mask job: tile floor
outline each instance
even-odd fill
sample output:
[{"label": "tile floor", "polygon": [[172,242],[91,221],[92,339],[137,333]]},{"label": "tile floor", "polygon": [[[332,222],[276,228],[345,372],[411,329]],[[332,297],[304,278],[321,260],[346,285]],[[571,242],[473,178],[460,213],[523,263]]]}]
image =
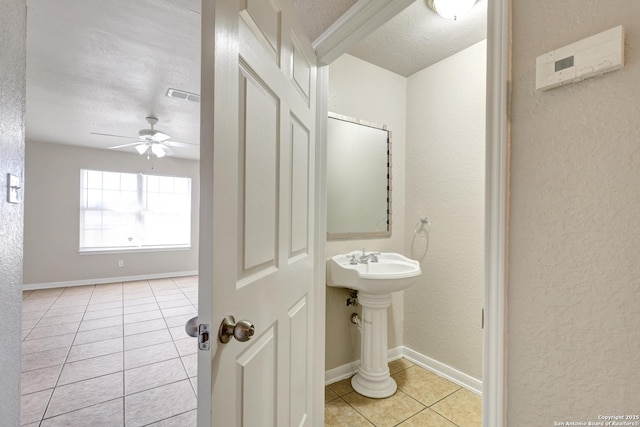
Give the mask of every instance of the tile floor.
[{"label": "tile floor", "polygon": [[390,371],[398,386],[398,391],[391,397],[384,399],[372,399],[364,397],[354,392],[348,379],[326,386],[325,391],[325,426],[364,427],[364,426],[389,427],[393,426],[410,427],[481,427],[481,397],[404,359],[399,359],[389,364]]},{"label": "tile floor", "polygon": [[[90,426],[94,427],[137,426],[191,427],[196,425],[197,353],[196,341],[184,333],[184,322],[197,314],[197,276],[30,291],[23,292],[22,393],[22,426],[61,427]],[[388,365],[400,388],[395,395],[387,399],[368,399],[353,392],[348,379],[330,385],[325,388],[325,426],[481,427],[481,402],[480,397],[404,359],[400,359]]]},{"label": "tile floor", "polygon": [[30,291],[23,292],[22,392],[22,425],[31,427],[116,426],[196,426],[197,342],[183,331],[185,322],[197,314],[197,277],[176,278]]}]

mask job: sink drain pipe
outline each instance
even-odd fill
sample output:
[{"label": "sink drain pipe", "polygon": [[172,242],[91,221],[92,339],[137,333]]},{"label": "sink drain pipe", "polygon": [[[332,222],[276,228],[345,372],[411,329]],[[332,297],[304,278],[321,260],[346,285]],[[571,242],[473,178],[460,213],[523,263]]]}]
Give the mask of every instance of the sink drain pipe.
[{"label": "sink drain pipe", "polygon": [[360,332],[362,332],[362,322],[360,316],[356,313],[352,313],[351,317],[350,318],[351,323],[355,324]]}]

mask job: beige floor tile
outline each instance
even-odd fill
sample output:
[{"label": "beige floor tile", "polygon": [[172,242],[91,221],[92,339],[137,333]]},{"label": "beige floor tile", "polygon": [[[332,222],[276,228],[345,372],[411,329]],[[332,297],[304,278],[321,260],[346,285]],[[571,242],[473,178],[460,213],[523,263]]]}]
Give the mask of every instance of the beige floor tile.
[{"label": "beige floor tile", "polygon": [[78,330],[80,332],[109,327],[123,324],[123,319],[121,315],[96,319],[82,321]]},{"label": "beige floor tile", "polygon": [[184,324],[172,327],[169,328],[169,332],[170,332],[174,340],[180,340],[188,338],[192,338],[187,335],[184,325]]},{"label": "beige floor tile", "polygon": [[64,366],[58,382],[59,386],[89,379],[118,372],[123,370],[123,356],[122,352],[115,353],[70,363],[66,363]]},{"label": "beige floor tile", "polygon": [[339,396],[341,396],[354,391],[351,385],[351,378],[347,378],[329,385],[328,384],[329,389],[335,393]]},{"label": "beige floor tile", "polygon": [[482,402],[481,397],[465,389],[461,389],[431,407],[432,409],[461,427],[481,427],[482,423]]},{"label": "beige floor tile", "polygon": [[344,401],[338,398],[330,401],[325,404],[325,426],[340,427],[371,427],[375,426],[355,410]]},{"label": "beige floor tile", "polygon": [[87,307],[83,306],[76,306],[74,307],[70,307],[55,309],[50,309],[45,313],[43,317],[47,317],[76,313],[84,313]]},{"label": "beige floor tile", "polygon": [[192,354],[197,353],[198,347],[197,339],[192,337],[187,337],[189,338],[173,341],[177,349],[180,356],[186,356]]},{"label": "beige floor tile", "polygon": [[195,409],[190,411],[182,414],[148,425],[148,427],[195,427],[197,423],[197,413]]},{"label": "beige floor tile", "polygon": [[152,293],[151,295],[137,297],[137,298],[130,299],[126,299],[124,302],[124,307],[128,307],[149,304],[155,304],[157,303],[155,298]]},{"label": "beige floor tile", "polygon": [[62,415],[51,418],[45,419],[39,427],[64,427],[79,426],[106,427],[123,426],[123,397],[114,400],[98,404]]},{"label": "beige floor tile", "polygon": [[425,409],[425,410],[412,417],[399,425],[399,427],[456,427],[456,425],[452,423],[448,420],[444,418],[430,409]]},{"label": "beige floor tile", "polygon": [[49,402],[53,389],[48,389],[36,393],[26,394],[21,396],[21,424],[23,425],[41,420]]},{"label": "beige floor tile", "polygon": [[68,348],[60,348],[58,349],[48,350],[40,352],[22,355],[21,362],[21,371],[26,372],[37,369],[59,365],[62,365],[65,361],[68,352]]},{"label": "beige floor tile", "polygon": [[147,311],[136,313],[128,314],[124,315],[124,324],[128,324],[157,319],[163,319],[162,313],[158,310],[154,310],[152,311]]},{"label": "beige floor tile", "polygon": [[143,426],[151,423],[160,421],[196,408],[197,404],[197,400],[189,379],[155,388],[131,395],[125,397],[125,422],[127,427],[132,427]]},{"label": "beige floor tile", "polygon": [[125,394],[128,395],[160,386],[187,379],[187,374],[180,359],[177,358],[128,370],[125,371]]},{"label": "beige floor tile", "polygon": [[44,312],[49,309],[54,303],[56,299],[46,299],[42,298],[44,299],[28,300],[23,301],[22,306],[22,313],[37,312]]},{"label": "beige floor tile", "polygon": [[158,305],[163,309],[178,307],[187,306],[192,306],[191,302],[185,297],[181,296],[178,296],[174,299],[163,301],[158,299]]},{"label": "beige floor tile", "polygon": [[82,306],[86,306],[89,300],[88,296],[71,296],[67,297],[59,297],[51,307],[52,309],[56,309],[70,307]]},{"label": "beige floor tile", "polygon": [[88,311],[84,314],[83,320],[88,321],[86,320],[91,320],[104,318],[109,317],[122,316],[123,312],[122,307],[118,307],[112,308],[102,310]]},{"label": "beige floor tile", "polygon": [[23,330],[26,329],[31,329],[35,327],[42,318],[43,317],[38,316],[37,318],[25,319],[23,318],[21,322],[21,327]]},{"label": "beige floor tile", "polygon": [[123,339],[119,337],[117,338],[72,346],[67,359],[67,362],[73,362],[105,355],[122,352],[123,350]]},{"label": "beige floor tile", "polygon": [[109,327],[91,330],[77,333],[74,341],[74,345],[78,345],[85,344],[122,337],[123,337],[123,327],[119,325]]},{"label": "beige floor tile", "polygon": [[41,327],[37,326],[32,329],[31,333],[27,336],[26,340],[41,339],[56,336],[64,335],[77,332],[79,323],[81,322],[77,321],[75,322]]},{"label": "beige floor tile", "polygon": [[27,394],[49,389],[53,389],[55,386],[61,371],[63,365],[57,365],[21,373],[21,394]]},{"label": "beige floor tile", "polygon": [[74,340],[75,334],[69,334],[61,335],[34,340],[26,340],[22,345],[22,354],[29,354],[47,350],[62,348],[69,348],[72,344]]},{"label": "beige floor tile", "polygon": [[123,302],[121,301],[109,301],[111,302],[95,303],[90,303],[87,307],[87,311],[96,311],[116,308],[123,307]]},{"label": "beige floor tile", "polygon": [[166,325],[163,319],[155,319],[153,320],[147,321],[128,324],[124,324],[124,334],[125,336],[147,332],[157,330],[166,329]]},{"label": "beige floor tile", "polygon": [[139,313],[149,311],[159,310],[159,307],[157,303],[153,302],[152,303],[148,303],[135,305],[125,306],[124,309],[124,313],[125,315]]},{"label": "beige floor tile", "polygon": [[75,313],[69,313],[53,316],[43,317],[38,323],[38,327],[48,327],[61,324],[68,323],[78,322],[82,320],[84,313],[80,312]]},{"label": "beige floor tile", "polygon": [[195,377],[190,377],[189,379],[191,382],[194,392],[196,395],[197,397],[198,383],[198,378],[197,376]]},{"label": "beige floor tile", "polygon": [[339,396],[327,386],[325,388],[325,403],[331,400],[338,398]]},{"label": "beige floor tile", "polygon": [[398,390],[394,395],[384,399],[374,399],[365,397],[355,392],[344,395],[342,398],[377,427],[392,427],[423,410],[426,407],[404,393]]},{"label": "beige floor tile", "polygon": [[128,351],[124,352],[125,358],[125,369],[131,369],[146,365],[171,359],[177,358],[178,354],[172,341],[167,343],[164,343]]},{"label": "beige floor tile", "polygon": [[127,351],[149,346],[173,341],[172,338],[167,329],[159,329],[161,330],[152,331],[139,334],[129,335],[124,338],[124,345],[125,351]]},{"label": "beige floor tile", "polygon": [[124,306],[127,307],[139,305],[149,304],[153,304],[157,303],[155,298],[152,292],[148,293],[150,294],[139,295],[134,298],[128,298],[124,300]]},{"label": "beige floor tile", "polygon": [[193,317],[195,316],[191,314],[185,314],[183,315],[176,316],[170,317],[165,317],[165,321],[168,327],[171,328],[180,326],[184,327],[187,321]]},{"label": "beige floor tile", "polygon": [[197,353],[189,355],[188,355],[181,358],[186,370],[189,377],[193,377],[197,376]]},{"label": "beige floor tile", "polygon": [[157,292],[155,292],[155,297],[158,303],[179,300],[184,299],[184,295],[180,289],[175,288],[175,289],[168,290]]},{"label": "beige floor tile", "polygon": [[162,309],[162,312],[165,317],[170,317],[182,315],[190,315],[194,316],[198,314],[196,309],[192,306],[185,306],[181,307],[177,307]]},{"label": "beige floor tile", "polygon": [[63,292],[65,288],[51,288],[49,289],[43,289],[30,291],[27,297],[23,299],[29,300],[45,298],[56,298],[60,296]]},{"label": "beige floor tile", "polygon": [[413,366],[397,373],[392,376],[397,383],[399,389],[428,407],[459,389],[459,386],[429,371],[417,366]]},{"label": "beige floor tile", "polygon": [[389,368],[391,374],[401,371],[410,367],[415,366],[413,363],[403,358],[401,358],[391,362],[388,364]]},{"label": "beige floor tile", "polygon": [[112,400],[122,396],[123,388],[123,373],[116,373],[79,382],[62,386],[56,387],[53,394],[45,415],[46,419],[52,417]]}]

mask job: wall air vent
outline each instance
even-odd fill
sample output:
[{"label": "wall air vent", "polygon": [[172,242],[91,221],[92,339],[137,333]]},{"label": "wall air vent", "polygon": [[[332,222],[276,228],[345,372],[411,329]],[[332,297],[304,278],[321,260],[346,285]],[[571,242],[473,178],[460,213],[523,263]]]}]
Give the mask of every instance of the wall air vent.
[{"label": "wall air vent", "polygon": [[180,90],[171,88],[170,87],[167,91],[166,96],[169,97],[181,99],[185,100],[189,100],[195,102],[200,102],[200,95]]}]

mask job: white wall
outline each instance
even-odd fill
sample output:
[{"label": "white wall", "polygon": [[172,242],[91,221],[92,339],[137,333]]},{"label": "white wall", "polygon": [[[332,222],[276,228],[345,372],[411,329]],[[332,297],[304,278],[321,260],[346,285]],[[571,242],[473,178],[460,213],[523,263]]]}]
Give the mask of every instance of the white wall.
[{"label": "white wall", "polygon": [[[198,162],[168,157],[148,160],[145,156],[120,152],[28,141],[26,146],[25,181],[24,284],[29,285],[80,281],[198,271],[198,203],[199,189]],[[186,250],[108,254],[78,254],[79,239],[80,173],[81,168],[122,172],[183,176],[192,177],[192,212],[191,249]],[[118,260],[124,260],[124,267],[118,267]]]},{"label": "white wall", "polygon": [[[640,2],[631,0],[590,1],[580,0],[513,0],[513,31],[509,251],[508,308],[508,426],[532,425],[549,426],[555,421],[596,421],[598,415],[638,414],[640,407],[640,182]],[[535,91],[535,60],[536,56],[621,24],[626,30],[626,68],[600,77],[544,92]]]},{"label": "white wall", "polygon": [[26,64],[25,46],[26,22],[26,2],[22,0],[2,1],[0,5],[0,78],[0,162],[2,166],[0,172],[0,346],[1,361],[0,366],[0,420],[3,425],[14,426],[20,425],[20,360],[21,328],[23,215],[22,190],[19,191],[19,204],[7,204],[7,174],[13,174],[23,180],[24,144],[24,127]]},{"label": "white wall", "polygon": [[[481,312],[484,302],[484,182],[485,140],[486,42],[482,41],[409,77],[407,85],[407,132],[405,253],[411,257],[420,260],[423,273],[416,284],[405,291],[404,310],[405,320],[404,345],[409,348],[478,379],[482,377],[482,343]],[[427,240],[422,233],[413,240],[413,230],[420,218],[426,216],[431,220],[428,254],[422,259]]]},{"label": "white wall", "polygon": [[[392,234],[391,238],[358,240],[328,241],[326,248],[326,257],[364,248],[368,251],[389,251],[402,253],[404,248],[404,190],[406,78],[348,55],[344,55],[330,65],[329,90],[329,110],[335,113],[367,121],[381,125],[387,125],[392,133]],[[345,301],[349,294],[345,289],[327,287],[326,338],[326,369],[332,369],[359,359],[360,334],[349,321],[351,313],[356,312],[360,313],[360,308],[346,307]],[[403,293],[394,293],[392,306],[388,313],[389,347],[393,348],[402,345]]]}]

